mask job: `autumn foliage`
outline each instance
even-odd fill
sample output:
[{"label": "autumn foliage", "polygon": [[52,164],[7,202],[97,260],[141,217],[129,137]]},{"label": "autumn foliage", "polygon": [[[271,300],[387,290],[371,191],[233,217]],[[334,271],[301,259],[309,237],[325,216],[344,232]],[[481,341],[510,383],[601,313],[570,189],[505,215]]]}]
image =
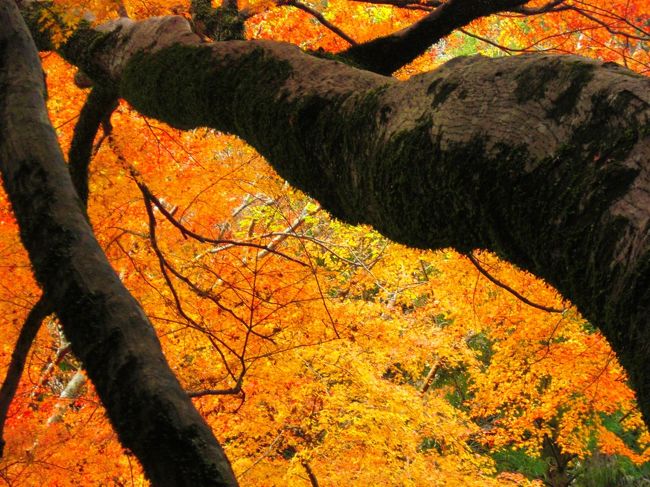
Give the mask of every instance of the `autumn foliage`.
[{"label": "autumn foliage", "polygon": [[[183,133],[141,116],[122,102],[97,138],[91,166],[89,216],[99,240],[121,280],[137,298],[156,327],[169,362],[224,447],[241,485],[450,485],[561,485],[561,473],[576,485],[620,485],[586,483],[599,469],[616,479],[640,478],[650,470],[650,435],[643,424],[624,373],[604,338],[550,287],[487,253],[422,252],[392,244],[368,228],[346,226],[328,216],[317,204],[282,181],[253,150],[237,139],[206,129]],[[4,429],[6,445],[0,467],[0,478],[8,485],[147,485],[135,456],[121,448],[78,361],[73,357],[55,316],[49,316],[37,336]],[[405,78],[459,55],[478,53],[495,56],[542,50],[585,55],[620,63],[645,74],[650,68],[648,5],[643,0],[603,2],[559,1],[557,11],[529,16],[514,12],[482,19],[441,41],[396,75]],[[5,370],[26,314],[40,296],[5,196],[0,205],[1,332],[0,367]],[[245,36],[289,41],[307,50],[341,51],[350,44],[305,11],[280,1],[241,1],[238,8],[249,11]],[[333,0],[311,7],[357,42],[387,34],[421,19],[437,2],[411,2],[405,7]],[[66,152],[87,91],[74,86],[74,71],[53,53],[41,56],[47,76],[50,116]],[[119,14],[116,2],[59,0],[52,9],[72,26],[84,12],[93,12],[98,23]],[[188,13],[190,6],[178,1],[127,1],[119,6],[133,18]],[[530,9],[544,7],[547,2],[530,2]]]}]

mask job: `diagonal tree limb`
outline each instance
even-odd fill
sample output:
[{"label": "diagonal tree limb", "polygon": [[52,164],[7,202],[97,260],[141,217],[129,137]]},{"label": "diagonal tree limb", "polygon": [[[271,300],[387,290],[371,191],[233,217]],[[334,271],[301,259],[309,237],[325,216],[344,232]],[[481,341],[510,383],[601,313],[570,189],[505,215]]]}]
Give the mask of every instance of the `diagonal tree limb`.
[{"label": "diagonal tree limb", "polygon": [[474,265],[479,272],[495,285],[505,290],[527,305],[537,309],[551,313],[562,313],[566,310],[546,306],[538,304],[528,299],[512,288],[494,277],[484,268],[476,257],[472,253],[468,253],[466,256],[470,262]]},{"label": "diagonal tree limb", "polygon": [[21,230],[21,236],[33,264],[36,276],[59,318],[76,356],[81,360],[103,403],[123,445],[136,453],[153,485],[196,486],[233,486],[236,482],[228,461],[209,428],[194,407],[165,361],[158,339],[141,308],[125,289],[107,261],[88,224],[82,204],[73,186],[45,108],[43,78],[37,51],[13,0],[1,0],[0,5],[0,82],[4,93],[0,101],[0,165],[4,183]]},{"label": "diagonal tree limb", "polygon": [[311,487],[319,487],[319,485],[318,480],[309,463],[306,459],[301,459],[300,462],[307,474],[310,482]]},{"label": "diagonal tree limb", "polygon": [[88,199],[88,182],[89,176],[88,172],[93,150],[93,143],[101,124],[105,123],[105,127],[110,127],[109,117],[117,107],[118,98],[115,92],[100,87],[96,87],[91,90],[81,111],[79,119],[75,127],[72,141],[68,156],[68,167],[72,181],[81,200],[86,206]]},{"label": "diagonal tree limb", "polygon": [[352,47],[341,53],[341,56],[370,71],[385,75],[389,75],[410,62],[423,53],[432,45],[458,28],[462,27],[479,18],[518,7],[524,4],[529,0],[448,0],[431,13],[412,25],[395,33],[361,44]]},{"label": "diagonal tree limb", "polygon": [[[98,131],[101,123],[106,121],[117,105],[117,99],[116,95],[105,90],[94,88],[85,103],[75,128],[69,155],[69,163],[68,167],[75,189],[86,206],[88,197],[88,168],[92,154],[93,142]],[[0,390],[0,458],[5,444],[3,433],[8,411],[17,389],[29,351],[44,318],[53,312],[52,306],[48,303],[46,297],[42,296],[30,311],[23,324],[11,358],[6,377]]]},{"label": "diagonal tree limb", "polygon": [[[430,11],[443,5],[445,2],[437,0],[429,0],[421,2],[416,0],[351,0],[355,2],[382,5],[390,5],[401,8],[419,10]],[[567,0],[553,0],[541,6],[537,7],[532,7],[518,6],[505,11],[517,13],[526,16],[537,15],[552,12],[557,12],[570,9],[571,7],[562,5]]]},{"label": "diagonal tree limb", "polygon": [[650,237],[648,232],[650,192],[648,79],[617,66],[574,56],[525,55],[491,59],[478,57],[454,59],[438,69],[404,82],[305,54],[294,46],[268,41],[201,43],[180,17],[168,17],[130,23],[106,36],[106,42],[91,42],[98,34],[90,30],[73,35],[63,51],[72,63],[120,86],[120,94],[143,114],[184,129],[205,126],[241,136],[256,148],[287,181],[311,194],[333,215],[350,223],[366,222],[391,239],[420,248],[454,247],[462,252],[486,248],[546,280],[576,304],[584,315],[607,336],[635,386],[646,420],[650,421],[650,378],[646,375],[647,345],[650,341],[647,307],[650,302]]},{"label": "diagonal tree limb", "polygon": [[78,398],[86,381],[86,377],[81,369],[78,369],[62,391],[51,415],[48,419],[46,424],[48,425],[61,422],[69,406],[71,401]]},{"label": "diagonal tree limb", "polygon": [[[56,326],[56,330],[59,338],[59,344],[56,350],[41,373],[36,384],[34,384],[29,395],[31,404],[34,404],[34,402],[40,392],[52,378],[55,372],[55,368],[59,366],[63,360],[71,354],[71,347],[60,326]],[[48,320],[48,324],[52,323],[52,320]]]}]

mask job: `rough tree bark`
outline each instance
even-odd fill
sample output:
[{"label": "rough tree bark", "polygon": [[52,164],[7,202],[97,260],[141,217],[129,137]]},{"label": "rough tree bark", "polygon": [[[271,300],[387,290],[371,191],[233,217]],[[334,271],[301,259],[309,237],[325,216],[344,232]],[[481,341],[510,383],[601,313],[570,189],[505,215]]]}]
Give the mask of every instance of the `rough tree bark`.
[{"label": "rough tree bark", "polygon": [[166,363],[156,336],[144,313],[119,281],[95,239],[86,219],[84,207],[74,188],[48,117],[44,102],[44,82],[38,56],[29,34],[13,1],[2,1],[0,8],[0,170],[20,227],[21,237],[30,255],[36,277],[43,287],[47,298],[59,317],[75,354],[80,358],[106,408],[121,441],[137,455],[154,485],[193,486],[214,486],[237,485],[229,464],[209,428],[194,407]]},{"label": "rough tree bark", "polygon": [[[98,84],[114,89],[142,113],[183,129],[205,126],[238,135],[257,149],[285,179],[313,196],[336,217],[351,223],[368,223],[393,240],[421,248],[487,249],[550,282],[605,334],[628,372],[646,422],[650,424],[650,378],[646,372],[650,335],[650,80],[617,66],[572,56],[531,55],[502,59],[457,58],[437,70],[404,82],[303,53],[293,45],[264,41],[202,43],[181,17],[164,17],[136,23],[123,19],[101,32],[80,29],[60,51]],[[121,346],[136,333],[150,334],[144,316],[133,316],[135,331],[108,333],[93,323],[93,341],[74,315],[58,313],[71,318],[68,335],[84,363],[103,400],[124,443],[135,451],[138,438],[121,430],[128,420],[120,416],[140,406],[118,390],[114,371],[103,372],[96,364],[95,351],[119,338]],[[77,252],[40,256],[33,253],[34,268],[47,293],[53,293],[50,274],[77,268],[74,275],[112,282],[113,276],[92,270],[100,263]],[[44,177],[23,176],[20,185],[5,184],[17,197],[16,211],[27,215],[23,237],[29,250],[38,248],[43,236],[39,226],[31,234],[29,220],[44,211],[42,195],[32,203],[25,201],[24,191],[47,182]],[[81,302],[102,325],[121,311],[117,304],[97,295],[97,289],[84,290],[74,287],[75,302]],[[147,354],[129,359],[152,371],[165,366]],[[102,351],[100,361],[119,360]]]}]

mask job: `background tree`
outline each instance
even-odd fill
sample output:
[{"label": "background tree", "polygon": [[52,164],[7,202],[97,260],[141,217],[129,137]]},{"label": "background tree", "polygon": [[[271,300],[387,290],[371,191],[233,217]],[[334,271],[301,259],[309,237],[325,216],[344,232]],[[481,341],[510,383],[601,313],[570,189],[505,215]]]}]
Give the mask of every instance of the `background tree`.
[{"label": "background tree", "polygon": [[[157,62],[144,69],[143,64],[148,58],[139,56],[131,62],[119,91],[147,113],[154,113],[176,125],[186,128],[197,123],[213,124],[214,127],[235,131],[249,140],[291,180],[312,190],[324,204],[338,216],[352,221],[367,220],[390,235],[411,244],[434,247],[452,244],[465,251],[474,246],[493,248],[506,257],[547,277],[570,297],[604,330],[619,351],[625,352],[622,356],[643,401],[644,382],[639,359],[632,358],[640,356],[645,342],[642,335],[634,344],[625,341],[628,335],[614,331],[624,326],[612,321],[622,319],[624,309],[632,309],[632,314],[642,321],[644,317],[642,292],[646,289],[644,277],[648,275],[644,262],[647,262],[644,240],[644,214],[633,211],[625,213],[632,233],[637,232],[641,240],[635,240],[627,233],[607,224],[610,210],[617,214],[637,205],[643,199],[644,123],[647,123],[647,100],[643,99],[643,89],[648,84],[641,78],[635,78],[617,71],[590,67],[595,65],[585,64],[583,69],[578,61],[571,60],[571,64],[559,64],[545,59],[536,63],[513,63],[514,68],[505,70],[512,75],[513,88],[504,93],[514,93],[512,102],[504,102],[503,107],[514,107],[525,102],[524,89],[532,89],[534,99],[546,100],[557,108],[543,107],[550,126],[571,127],[580,125],[572,121],[572,116],[587,117],[589,123],[584,126],[609,124],[610,138],[599,138],[599,147],[588,141],[593,140],[593,133],[586,138],[583,147],[562,146],[561,141],[567,137],[587,137],[585,134],[549,131],[557,137],[558,142],[542,149],[532,140],[526,139],[528,154],[507,151],[508,141],[517,136],[506,132],[492,135],[483,141],[475,136],[469,139],[477,145],[471,154],[459,152],[454,144],[453,131],[441,130],[445,124],[429,126],[421,123],[426,111],[417,113],[418,123],[414,128],[409,121],[414,119],[411,114],[404,118],[395,111],[397,106],[408,108],[409,105],[397,101],[411,89],[415,90],[405,96],[416,102],[419,96],[433,100],[437,123],[445,119],[445,110],[461,114],[454,103],[463,105],[467,110],[473,106],[474,93],[472,89],[472,71],[483,77],[483,66],[497,66],[498,62],[449,65],[429,80],[427,95],[417,94],[418,86],[427,84],[425,78],[418,78],[416,82],[400,85],[388,82],[386,78],[371,76],[329,61],[315,60],[312,57],[300,56],[284,47],[269,44],[249,44],[253,48],[253,58],[246,58],[248,49],[239,44],[213,44],[214,55],[220,55],[218,49],[225,49],[229,66],[235,66],[242,74],[244,65],[238,65],[237,56],[243,56],[241,59],[249,59],[251,70],[259,67],[253,62],[261,52],[267,52],[265,63],[281,57],[288,64],[275,65],[276,69],[262,71],[270,77],[259,81],[266,93],[272,96],[268,104],[263,99],[247,100],[237,95],[237,89],[250,93],[257,93],[255,86],[248,81],[242,86],[238,79],[226,76],[224,80],[233,85],[224,85],[216,91],[212,88],[200,99],[218,104],[223,119],[218,118],[207,103],[208,109],[182,100],[182,97],[168,97],[157,100],[138,99],[138,88],[148,88],[143,81],[142,73],[156,77],[160,62],[165,62],[165,55],[172,56],[175,64],[181,61],[200,62],[190,54],[200,52],[204,61],[207,53],[203,49],[197,51],[177,49],[158,56]],[[75,229],[61,233],[56,225],[64,224],[68,229],[73,203],[64,203],[69,196],[65,186],[58,178],[47,178],[55,187],[51,190],[58,197],[43,199],[26,197],[25,188],[38,186],[43,194],[50,195],[41,184],[23,185],[23,171],[11,172],[11,167],[5,169],[5,180],[20,222],[24,239],[34,261],[37,275],[44,284],[48,297],[61,318],[76,354],[82,359],[126,445],[135,440],[131,447],[142,458],[145,468],[156,482],[204,482],[216,481],[214,466],[207,465],[201,470],[191,457],[196,446],[200,451],[203,444],[201,440],[190,445],[182,442],[193,434],[187,434],[186,426],[179,429],[186,432],[181,435],[172,432],[175,426],[169,418],[161,418],[160,428],[149,428],[142,444],[130,437],[128,431],[137,431],[137,418],[129,416],[123,412],[134,410],[134,404],[144,419],[149,417],[146,408],[166,395],[174,396],[173,403],[186,410],[186,403],[176,394],[172,379],[169,379],[162,392],[155,386],[148,390],[147,387],[138,388],[138,395],[129,406],[111,383],[117,379],[116,376],[106,377],[105,366],[115,360],[115,366],[109,366],[109,370],[124,371],[124,366],[119,364],[130,363],[130,369],[134,369],[135,379],[129,380],[141,381],[136,377],[141,371],[146,382],[149,355],[158,369],[160,360],[157,356],[155,341],[145,346],[146,354],[142,350],[120,353],[121,344],[133,344],[131,340],[123,341],[125,330],[112,326],[110,314],[105,314],[104,300],[97,292],[97,286],[107,289],[105,280],[109,274],[96,273],[96,284],[92,284],[85,272],[74,273],[70,276],[58,271],[52,273],[45,263],[40,271],[38,263],[48,261],[47,252],[54,251],[61,269],[66,269],[61,256],[76,256],[71,261],[77,269],[95,268],[94,264],[82,265],[78,255],[93,255],[89,249],[77,254],[77,239],[62,238],[63,235],[88,234],[82,222]],[[462,178],[456,179],[451,168],[444,165],[469,156],[476,161],[485,156],[493,163],[494,148],[488,140],[499,140],[499,158],[517,167],[518,161],[527,156],[529,161],[539,160],[523,172],[534,169],[529,179],[539,182],[541,170],[547,166],[553,167],[551,180],[573,180],[574,177],[581,180],[576,166],[572,165],[574,161],[594,161],[593,166],[599,169],[591,175],[589,164],[581,175],[587,175],[584,182],[584,193],[575,197],[557,188],[558,207],[548,209],[557,215],[563,203],[571,218],[554,218],[552,222],[545,220],[537,202],[532,215],[522,203],[523,210],[514,209],[507,216],[493,206],[494,201],[515,203],[512,199],[503,199],[490,183],[483,186],[488,179],[486,174],[482,179],[479,164],[470,197],[460,189],[468,187]],[[470,12],[463,2],[447,2],[414,24],[413,28],[377,41],[355,46],[342,54],[356,64],[384,74],[398,68],[421,52],[438,38],[447,34],[454,28],[464,25],[472,18],[506,8],[519,8],[515,4],[481,5]],[[165,282],[168,284],[177,311],[194,328],[203,332],[208,331],[194,316],[178,308],[178,298],[174,296],[174,280],[178,281],[177,285],[184,285],[204,299],[211,301],[219,310],[222,297],[191,279],[198,275],[196,269],[190,275],[178,269],[177,262],[167,256],[165,249],[158,242],[158,213],[185,236],[190,234],[181,221],[174,219],[174,207],[166,207],[165,202],[142,180],[137,171],[128,166],[129,160],[119,143],[114,144],[118,159],[127,164],[123,170],[135,179],[144,200],[148,220],[148,236]],[[120,76],[121,64],[111,63],[111,71],[106,72],[101,62],[108,59],[97,55],[98,65],[90,62],[93,58],[85,50],[89,35],[96,38],[90,46],[94,49],[111,48],[115,44],[108,39],[99,39],[90,30],[80,30],[65,42],[61,50],[69,59],[76,59],[83,67],[86,74],[102,84],[101,89],[109,93]],[[134,42],[129,45],[120,45],[122,54],[137,51],[151,40],[147,29],[158,29],[158,43],[184,40],[191,44],[198,39],[185,29],[185,24],[177,19],[161,20],[162,23],[130,24],[128,21],[122,21],[123,28],[116,34]],[[424,162],[421,155],[433,150],[445,170],[440,173],[446,176],[439,179],[443,183],[439,192],[431,180],[431,193],[440,199],[434,207],[428,196],[422,201],[422,190],[411,191],[408,200],[402,200],[400,191],[409,187],[398,161],[407,159],[414,163],[412,172],[421,181],[427,180],[429,162]],[[302,85],[291,86],[289,83],[287,93],[298,96],[305,102],[296,106],[281,105],[273,98],[275,92],[268,88],[276,86],[281,91],[291,65],[304,67],[338,79],[335,90],[332,86],[321,93],[318,91],[321,88],[309,85],[308,79],[300,81]],[[364,120],[375,120],[374,115],[360,120],[347,120],[363,130],[355,141],[350,140],[351,146],[348,148],[348,139],[339,137],[333,127],[341,127],[345,131],[345,125],[337,118],[338,109],[356,111],[365,108],[377,114],[377,125],[363,126]],[[211,22],[230,18],[230,26],[236,26],[240,19],[224,14],[224,9],[213,11],[209,6],[194,4],[194,26],[202,36],[220,36]],[[229,352],[224,354],[223,366],[232,382],[228,389],[237,391],[238,379],[246,368],[245,354],[227,343],[212,343],[213,349]],[[628,271],[620,274],[608,267],[615,249],[597,235],[614,234],[626,235],[632,259],[620,268]],[[544,248],[538,248],[521,234],[504,231],[502,219],[517,224],[511,228],[524,229],[533,222],[536,228],[548,228],[547,236],[558,235],[557,238],[549,238]],[[178,95],[201,93],[186,89],[190,85],[198,90],[206,87],[204,82],[190,78],[202,69],[181,69],[173,72],[179,76],[167,76],[171,72],[165,69],[158,73],[165,73],[170,89],[176,83],[185,90]],[[178,473],[165,470],[162,459],[166,453],[178,460],[179,453],[186,454],[197,478],[190,479],[175,477]],[[312,184],[314,170],[296,166],[293,169],[282,165],[287,163],[286,156],[295,152],[295,163],[321,163],[324,172],[318,174],[319,185]],[[445,218],[458,224],[464,222],[458,228],[450,229],[434,214],[421,214],[421,208],[444,207]],[[225,304],[225,311],[243,327],[245,336],[253,336],[258,324],[250,320],[242,320]],[[264,115],[264,107],[273,110],[277,107],[279,110],[273,117],[274,123],[286,118],[282,135],[265,125],[269,119]],[[635,57],[643,62],[643,49],[636,49],[645,39],[642,35],[628,34],[629,39],[636,39],[628,42],[629,52],[642,52]],[[364,129],[370,135],[379,128],[381,135],[378,139],[386,141],[375,148],[359,146],[359,141],[375,140],[376,137],[364,137]],[[316,141],[326,141],[328,136],[334,140],[344,141],[342,147],[330,146],[324,142],[315,160],[310,152]],[[630,98],[626,95],[608,97],[605,92],[619,75],[622,81],[617,88],[619,93],[638,93]],[[14,154],[10,149],[15,147],[30,147],[29,143],[15,143],[4,146],[14,160],[36,161],[38,158],[25,158],[23,154]],[[80,311],[93,310],[98,303],[101,309],[99,314],[89,313],[92,323],[82,325],[81,329],[77,320],[82,319]],[[62,214],[60,209],[48,214],[48,204],[72,204],[66,210],[63,220],[52,217]],[[201,431],[201,435],[206,434],[201,422],[191,415],[182,418],[192,418],[187,424],[191,431]],[[168,443],[181,440],[180,450],[169,449],[168,453],[150,447],[153,444],[164,448]],[[353,164],[363,153],[362,160],[369,161],[367,178],[360,173],[360,167]],[[580,234],[582,240],[585,234],[584,227],[595,233],[583,243],[567,237]],[[251,294],[248,307],[256,310],[256,284],[253,287],[248,286]],[[381,200],[372,196],[375,188],[384,188],[383,182],[395,182],[389,186],[390,191],[381,190]],[[440,135],[432,147],[422,134],[430,131]],[[636,177],[632,190],[625,199],[617,200],[634,176]],[[365,199],[361,190],[365,184],[359,184],[360,181],[371,182],[370,199]],[[597,15],[582,16],[602,27],[612,30],[612,22],[603,27]],[[259,12],[260,6],[251,6],[241,10],[243,17]],[[591,188],[609,189],[596,198],[588,198]],[[618,177],[608,178],[605,187],[599,174],[608,173],[611,168]],[[375,166],[376,156],[382,153],[382,161],[387,153],[393,158],[388,158],[386,164]],[[619,302],[621,292],[613,292],[614,289],[629,289],[631,294],[624,296],[625,305]],[[43,248],[43,232],[51,232],[52,237],[59,236],[48,240],[48,249]],[[348,97],[356,85],[357,89],[372,89],[372,92],[359,93],[356,97]],[[19,63],[10,64],[10,57],[5,59],[13,72],[18,72],[23,65]],[[608,292],[600,280],[606,272],[612,292]],[[556,70],[560,74],[555,88],[548,75]],[[102,332],[91,336],[83,331],[85,325]],[[528,184],[525,177],[514,185],[514,188],[525,188]],[[238,288],[232,285],[232,280],[225,281],[228,292],[236,292]],[[572,248],[571,258],[557,260],[557,256],[570,255],[561,249]],[[23,209],[21,201],[30,205],[45,204],[45,207]],[[8,102],[5,113],[11,117],[15,106]],[[461,71],[464,78],[462,84],[451,79]],[[345,168],[352,168],[351,178],[341,178]],[[635,116],[619,120],[616,113],[627,113]],[[226,29],[229,35],[240,35],[241,29]],[[273,243],[257,251],[274,252]],[[58,14],[43,17],[46,21],[59,20]],[[164,94],[164,79],[156,79],[156,87],[160,86]],[[10,128],[24,122],[24,118],[5,125]],[[436,228],[435,234],[423,233],[422,228]],[[558,147],[562,149],[562,157],[551,157]],[[639,27],[621,22],[638,34]],[[578,94],[585,104],[572,104]],[[97,352],[109,344],[110,354]],[[419,157],[410,157],[408,150],[417,150]],[[410,222],[404,222],[403,213],[413,216]],[[35,214],[47,215],[45,221],[34,218]],[[327,182],[328,175],[335,176],[336,184]],[[475,122],[477,128],[485,129],[478,117]],[[607,296],[607,302],[602,302],[593,296]],[[608,311],[595,319],[596,310]],[[574,226],[566,226],[580,221],[579,233]],[[583,277],[586,262],[589,262],[587,277]],[[121,291],[110,291],[109,296],[119,296]],[[309,89],[316,89],[317,97],[311,97]],[[610,208],[606,204],[611,200],[619,202]],[[138,84],[128,83],[137,74]],[[635,330],[642,330],[642,325],[631,324]],[[470,206],[480,196],[478,203],[485,206]],[[591,256],[596,251],[601,258],[594,260]],[[404,22],[418,17],[403,16]],[[147,97],[157,93],[156,90],[147,91]],[[525,201],[526,193],[515,193]],[[199,451],[197,455],[205,461],[205,454]],[[123,309],[130,309],[127,297]],[[106,330],[101,328],[103,322],[110,324]],[[442,191],[443,188],[453,188],[452,193]],[[328,112],[328,104],[335,108],[334,112]],[[399,171],[391,177],[391,167]],[[133,312],[121,315],[135,318]],[[11,93],[12,83],[7,84],[8,93]],[[84,134],[83,123],[77,133]],[[137,327],[130,327],[127,333],[132,333]],[[547,161],[540,154],[550,154]],[[284,146],[276,141],[281,140],[289,145]],[[11,25],[13,17],[7,20],[7,25]],[[604,105],[610,104],[605,115]],[[119,306],[110,305],[114,312]],[[14,189],[20,187],[19,197]],[[100,262],[100,257],[93,257],[94,261]],[[14,140],[14,132],[7,140]],[[260,336],[261,340],[267,341],[268,337]],[[497,76],[503,76],[497,67]],[[332,131],[327,133],[323,130],[327,127]],[[491,188],[486,194],[482,188]],[[628,128],[619,124],[630,123]],[[623,224],[619,218],[615,225]],[[599,220],[601,214],[605,215],[604,220]],[[628,169],[619,169],[627,164]],[[185,105],[174,105],[175,101]],[[457,194],[458,201],[451,196]],[[22,45],[15,52],[21,52]],[[102,99],[95,96],[95,102]],[[89,291],[85,286],[91,283]],[[73,295],[76,302],[70,302]],[[163,438],[157,437],[163,431]],[[48,281],[53,287],[48,289]],[[634,289],[640,290],[636,296]],[[184,81],[183,76],[191,77]],[[422,109],[429,104],[420,105]],[[503,68],[511,65],[504,63]],[[226,479],[229,474],[224,470]],[[110,102],[111,96],[105,98]],[[213,241],[224,239],[214,238]],[[580,252],[585,252],[582,258]]]}]

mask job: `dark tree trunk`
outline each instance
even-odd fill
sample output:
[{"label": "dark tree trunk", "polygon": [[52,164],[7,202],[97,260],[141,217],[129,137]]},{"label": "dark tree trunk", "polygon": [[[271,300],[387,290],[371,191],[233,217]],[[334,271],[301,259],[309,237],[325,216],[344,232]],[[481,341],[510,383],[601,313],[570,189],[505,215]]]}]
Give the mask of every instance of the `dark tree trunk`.
[{"label": "dark tree trunk", "polygon": [[209,428],[194,407],[166,363],[158,340],[141,308],[121,284],[96,241],[85,217],[84,207],[75,191],[47,115],[43,97],[44,83],[37,52],[13,1],[4,0],[0,4],[0,164],[4,183],[20,226],[21,237],[30,255],[36,276],[61,321],[75,353],[82,361],[105,406],[122,443],[137,455],[154,485],[185,486],[227,486],[236,485],[229,463]]},{"label": "dark tree trunk", "polygon": [[[650,378],[646,371],[650,345],[650,80],[617,66],[572,56],[532,55],[500,59],[459,58],[430,73],[403,82],[305,54],[292,45],[263,41],[238,41],[203,44],[181,17],[166,17],[134,23],[123,18],[114,32],[77,31],[61,52],[96,82],[115,90],[142,113],[183,129],[206,126],[238,135],[255,147],[288,181],[317,198],[334,216],[351,223],[368,223],[393,240],[419,248],[487,249],[547,280],[577,305],[583,314],[606,335],[629,374],[646,421],[650,424]],[[93,275],[99,281],[110,278],[94,272],[95,262],[79,265],[82,254],[32,257],[37,274],[46,287],[55,262],[59,269],[76,269],[79,276]],[[102,396],[120,432],[125,398],[115,389],[125,387],[113,374],[97,370],[93,381],[106,384],[114,399]],[[82,303],[93,312],[92,327],[119,309],[113,303],[92,298],[92,292]],[[95,353],[83,330],[68,332],[82,359],[92,366]],[[29,222],[21,223],[27,248],[38,247],[43,235],[29,232]],[[30,175],[30,183],[13,189],[20,202],[25,188],[44,183]],[[16,207],[28,215],[41,215],[41,207]],[[165,366],[155,358],[151,370]],[[143,368],[149,359],[137,357]],[[97,335],[111,337],[98,329]]]}]

